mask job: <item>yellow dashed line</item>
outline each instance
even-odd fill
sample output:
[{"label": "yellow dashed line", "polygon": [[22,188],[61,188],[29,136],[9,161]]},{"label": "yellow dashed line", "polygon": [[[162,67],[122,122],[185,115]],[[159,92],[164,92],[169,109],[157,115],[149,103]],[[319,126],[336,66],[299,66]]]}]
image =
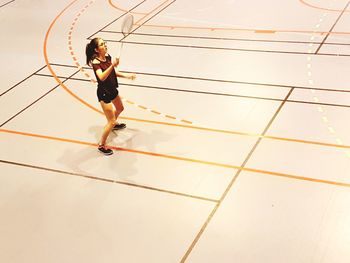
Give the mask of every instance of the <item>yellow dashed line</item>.
[{"label": "yellow dashed line", "polygon": [[175,119],[177,118],[169,115],[165,115],[165,117],[173,119]]},{"label": "yellow dashed line", "polygon": [[[338,145],[342,146],[344,145],[342,140],[337,136],[336,131],[330,124],[329,119],[325,116],[325,112],[323,107],[322,106],[318,106],[317,108],[320,113],[322,114],[321,118],[322,118],[323,123],[325,123],[330,134],[334,137],[335,137],[335,140]],[[310,85],[313,85],[314,83],[313,79],[311,78],[312,74],[311,69],[312,66],[310,62],[312,60],[310,55],[307,59],[309,61],[307,65],[308,70],[307,74],[309,78],[308,81]],[[311,93],[314,94],[313,98],[314,102],[318,102],[320,101],[319,97],[315,96],[316,91],[313,89],[311,89]],[[317,24],[316,24],[315,28],[319,29],[321,22],[325,19],[323,19],[326,15],[326,13],[324,13],[322,18],[319,19],[319,23]],[[314,45],[314,43],[310,43],[308,52],[309,54],[313,54],[313,52],[312,48]],[[350,157],[350,152],[348,151],[344,151],[347,157]],[[316,38],[314,37],[316,36],[312,35],[310,40],[312,41]],[[315,31],[314,34],[316,33]]]},{"label": "yellow dashed line", "polygon": [[188,123],[189,124],[193,124],[193,122],[185,120],[181,120],[181,122]]}]

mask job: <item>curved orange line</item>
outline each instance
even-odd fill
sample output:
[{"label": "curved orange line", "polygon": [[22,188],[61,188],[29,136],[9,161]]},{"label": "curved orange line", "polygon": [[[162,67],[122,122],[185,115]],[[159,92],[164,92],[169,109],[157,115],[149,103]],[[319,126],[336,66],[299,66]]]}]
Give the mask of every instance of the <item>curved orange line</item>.
[{"label": "curved orange line", "polygon": [[46,33],[44,41],[43,49],[45,61],[48,68],[50,72],[55,79],[63,89],[76,99],[88,107],[101,114],[103,114],[102,112],[85,101],[78,96],[65,86],[65,85],[58,77],[51,66],[48,58],[47,49],[47,45],[50,33],[53,27],[57,21],[60,16],[76,2],[79,0],[74,0],[59,13],[52,22],[49,27]]},{"label": "curved orange line", "polygon": [[[312,5],[303,0],[299,0],[301,3],[307,6],[315,9],[327,11],[334,12],[342,12],[342,10],[332,9],[324,8],[314,5]],[[347,9],[345,12],[349,12]]]},{"label": "curved orange line", "polygon": [[[129,10],[123,9],[119,7],[112,2],[112,0],[108,0],[109,4],[116,9],[121,11],[124,12],[129,12]],[[147,13],[132,12],[132,14],[135,14],[144,15]]]},{"label": "curved orange line", "polygon": [[145,18],[154,12],[159,8],[163,6],[165,4],[171,0],[166,0],[164,1],[152,10],[150,12],[143,14],[145,15],[136,22],[134,23],[136,24],[141,23],[139,22],[145,19]]}]

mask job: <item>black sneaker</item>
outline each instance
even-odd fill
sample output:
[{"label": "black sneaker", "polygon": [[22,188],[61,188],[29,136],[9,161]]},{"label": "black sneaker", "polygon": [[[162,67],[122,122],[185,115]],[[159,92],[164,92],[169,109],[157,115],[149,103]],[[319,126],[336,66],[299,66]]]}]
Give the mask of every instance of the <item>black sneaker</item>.
[{"label": "black sneaker", "polygon": [[126,128],[126,124],[124,123],[119,123],[121,124],[116,124],[113,128],[113,130],[120,130]]},{"label": "black sneaker", "polygon": [[98,148],[99,151],[105,155],[111,155],[113,154],[113,150],[107,148],[103,145],[99,145]]}]

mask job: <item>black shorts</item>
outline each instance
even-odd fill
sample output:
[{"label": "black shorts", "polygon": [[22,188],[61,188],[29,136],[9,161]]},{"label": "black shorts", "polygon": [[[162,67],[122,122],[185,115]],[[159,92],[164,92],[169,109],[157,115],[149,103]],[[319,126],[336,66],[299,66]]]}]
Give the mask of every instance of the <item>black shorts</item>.
[{"label": "black shorts", "polygon": [[118,90],[119,89],[115,88],[108,90],[108,91],[103,88],[98,88],[97,91],[98,102],[102,101],[106,103],[110,103],[113,100],[118,96]]}]

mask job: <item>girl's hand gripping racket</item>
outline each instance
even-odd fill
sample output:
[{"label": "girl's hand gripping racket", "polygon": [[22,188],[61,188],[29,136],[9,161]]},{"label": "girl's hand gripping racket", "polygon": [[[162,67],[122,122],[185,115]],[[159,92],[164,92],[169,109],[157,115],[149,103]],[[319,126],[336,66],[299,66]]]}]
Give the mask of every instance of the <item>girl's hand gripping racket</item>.
[{"label": "girl's hand gripping racket", "polygon": [[134,22],[134,18],[132,14],[128,13],[129,14],[126,14],[122,22],[121,27],[121,31],[124,37],[123,38],[121,41],[121,46],[119,51],[119,55],[118,58],[120,58],[123,46],[123,39],[124,39],[128,36],[132,29]]}]

